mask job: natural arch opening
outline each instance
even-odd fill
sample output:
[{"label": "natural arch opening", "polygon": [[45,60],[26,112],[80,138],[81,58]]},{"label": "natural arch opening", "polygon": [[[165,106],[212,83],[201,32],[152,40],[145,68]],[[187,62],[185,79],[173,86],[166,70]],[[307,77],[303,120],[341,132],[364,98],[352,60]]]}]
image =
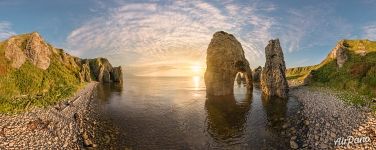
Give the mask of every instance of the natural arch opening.
[{"label": "natural arch opening", "polygon": [[207,94],[216,96],[225,95],[229,95],[234,94],[234,83],[236,79],[238,73],[241,73],[244,78],[244,82],[247,88],[247,91],[251,91],[253,87],[252,82],[252,71],[249,66],[249,63],[244,56],[244,52],[241,45],[234,36],[225,32],[221,31],[215,33],[211,41],[207,50],[207,56],[206,60],[207,66],[205,74],[205,82]]}]

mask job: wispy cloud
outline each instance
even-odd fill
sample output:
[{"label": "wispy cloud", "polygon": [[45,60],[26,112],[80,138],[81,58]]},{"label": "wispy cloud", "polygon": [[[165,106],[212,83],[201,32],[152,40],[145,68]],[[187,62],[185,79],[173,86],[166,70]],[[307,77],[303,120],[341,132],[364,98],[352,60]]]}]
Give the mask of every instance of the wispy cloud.
[{"label": "wispy cloud", "polygon": [[8,22],[4,21],[0,21],[0,41],[8,38],[13,35],[14,35],[16,34],[12,31],[11,27],[11,24]]},{"label": "wispy cloud", "polygon": [[243,5],[229,2],[217,3],[210,3],[203,1],[167,1],[163,3],[150,2],[142,3],[127,3],[121,6],[115,8],[111,8],[106,15],[97,17],[89,20],[80,27],[71,32],[67,39],[68,46],[76,54],[89,57],[103,56],[112,57],[113,62],[117,64],[131,64],[129,65],[163,62],[171,64],[181,62],[205,62],[206,49],[214,32],[223,30],[234,34],[242,44],[248,59],[252,62],[254,62],[263,56],[263,51],[265,44],[270,37],[271,39],[270,29],[273,23],[273,19],[262,15],[261,11],[270,11],[276,7],[272,6],[260,6],[256,2],[251,5]]},{"label": "wispy cloud", "polygon": [[363,27],[364,37],[371,40],[376,40],[376,23],[372,23],[374,24],[366,25],[368,26]]}]

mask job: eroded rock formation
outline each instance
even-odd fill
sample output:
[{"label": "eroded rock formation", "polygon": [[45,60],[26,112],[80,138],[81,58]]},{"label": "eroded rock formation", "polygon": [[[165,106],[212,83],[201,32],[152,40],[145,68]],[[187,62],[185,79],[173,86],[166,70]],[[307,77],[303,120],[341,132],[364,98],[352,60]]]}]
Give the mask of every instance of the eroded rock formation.
[{"label": "eroded rock formation", "polygon": [[252,88],[252,72],[249,66],[249,62],[245,58],[243,49],[240,42],[231,34],[229,34],[223,31],[219,31],[214,34],[208,47],[207,52],[207,56],[206,60],[207,66],[205,74],[205,82],[207,94],[216,96],[223,95],[228,95],[233,94],[233,88],[236,75],[239,71],[245,75],[247,87],[251,90]]},{"label": "eroded rock formation", "polygon": [[112,67],[108,60],[104,58],[86,59],[82,59],[71,55],[65,52],[61,49],[54,48],[54,47],[47,44],[40,35],[36,32],[32,32],[32,33],[14,36],[5,41],[4,45],[5,49],[4,55],[6,59],[10,62],[10,66],[19,69],[27,60],[32,64],[38,68],[44,70],[48,69],[53,60],[57,65],[64,65],[67,69],[76,70],[80,70],[74,75],[82,82],[89,82],[93,80],[101,82],[122,82],[122,71],[121,67]]},{"label": "eroded rock formation", "polygon": [[31,33],[29,38],[27,41],[26,45],[26,49],[25,53],[28,58],[30,59],[31,63],[38,67],[39,68],[44,70],[48,68],[50,64],[50,59],[51,51],[47,44],[45,43],[43,39],[37,32],[32,32],[34,33]]},{"label": "eroded rock formation", "polygon": [[346,61],[347,61],[348,57],[346,53],[346,46],[344,44],[344,40],[340,40],[342,41],[339,41],[335,48],[329,53],[329,58],[332,59],[336,59],[337,65],[340,69]]},{"label": "eroded rock formation", "polygon": [[17,37],[13,37],[8,40],[7,40],[5,48],[5,57],[9,60],[11,61],[11,66],[15,68],[17,68],[21,67],[24,62],[28,59],[31,63],[39,68],[44,70],[48,68],[50,64],[50,58],[51,52],[49,46],[45,43],[43,39],[37,32],[34,32],[30,34],[26,34],[21,38]]},{"label": "eroded rock formation", "polygon": [[256,83],[260,82],[260,78],[262,69],[262,67],[261,66],[257,67],[256,69],[254,69],[253,73],[252,77],[253,75],[253,82],[257,82]]},{"label": "eroded rock formation", "polygon": [[262,71],[261,76],[261,87],[264,95],[268,97],[272,97],[274,96],[282,98],[287,98],[288,96],[288,83],[286,79],[285,72],[286,69],[285,64],[282,48],[281,49],[280,43],[278,39],[274,39],[276,40],[270,40],[268,45],[266,46],[265,51],[266,59],[265,66]]},{"label": "eroded rock formation", "polygon": [[93,59],[89,59],[90,69],[92,74],[96,81],[103,82],[122,82],[122,71],[120,66],[118,67],[112,67],[112,66],[107,59],[103,58],[97,58]]}]

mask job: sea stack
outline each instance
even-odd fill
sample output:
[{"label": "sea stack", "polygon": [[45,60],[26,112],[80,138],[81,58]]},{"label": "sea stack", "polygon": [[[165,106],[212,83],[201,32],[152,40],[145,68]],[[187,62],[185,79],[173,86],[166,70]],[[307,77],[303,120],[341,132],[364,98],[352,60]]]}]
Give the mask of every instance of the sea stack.
[{"label": "sea stack", "polygon": [[252,77],[253,75],[253,82],[258,83],[260,82],[260,78],[262,69],[262,67],[261,66],[257,67],[256,69],[254,69],[253,73]]},{"label": "sea stack", "polygon": [[209,45],[207,49],[207,55],[206,62],[207,66],[205,74],[205,82],[207,94],[217,96],[225,95],[229,95],[233,94],[234,82],[238,72],[244,73],[243,74],[246,79],[246,87],[250,90],[252,90],[252,72],[249,66],[249,62],[246,60],[243,49],[240,42],[231,34],[229,34],[223,31],[219,31],[214,34]]},{"label": "sea stack", "polygon": [[276,40],[270,40],[268,45],[267,45],[265,49],[265,53],[266,59],[265,66],[262,71],[261,76],[261,86],[264,96],[270,97],[274,97],[287,98],[288,96],[288,83],[286,79],[285,72],[286,68],[282,49],[280,45],[279,39],[274,39]]}]

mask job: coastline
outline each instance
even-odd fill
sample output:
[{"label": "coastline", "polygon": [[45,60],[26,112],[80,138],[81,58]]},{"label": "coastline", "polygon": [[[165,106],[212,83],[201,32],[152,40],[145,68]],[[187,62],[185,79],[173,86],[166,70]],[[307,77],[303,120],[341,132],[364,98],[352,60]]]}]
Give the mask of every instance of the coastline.
[{"label": "coastline", "polygon": [[[331,91],[323,88],[315,89],[304,86],[295,86],[290,89],[290,95],[296,97],[298,101],[302,104],[302,114],[301,116],[302,122],[298,131],[302,141],[303,145],[300,145],[299,148],[308,149],[314,148],[327,149],[371,149],[376,147],[376,115],[369,110],[370,109],[356,107],[346,104]],[[369,140],[363,140],[363,142],[355,143],[354,138],[367,138],[368,136]],[[344,142],[344,140],[349,138],[353,137],[353,143]]]},{"label": "coastline", "polygon": [[90,113],[89,107],[93,98],[94,91],[99,82],[89,82],[86,86],[75,93],[75,95],[65,101],[54,106],[50,106],[46,108],[37,108],[18,114],[6,115],[8,114],[0,114],[0,149],[81,149],[85,146],[96,147],[94,143],[90,141],[90,138],[87,134],[86,128],[83,122],[84,118]]}]

